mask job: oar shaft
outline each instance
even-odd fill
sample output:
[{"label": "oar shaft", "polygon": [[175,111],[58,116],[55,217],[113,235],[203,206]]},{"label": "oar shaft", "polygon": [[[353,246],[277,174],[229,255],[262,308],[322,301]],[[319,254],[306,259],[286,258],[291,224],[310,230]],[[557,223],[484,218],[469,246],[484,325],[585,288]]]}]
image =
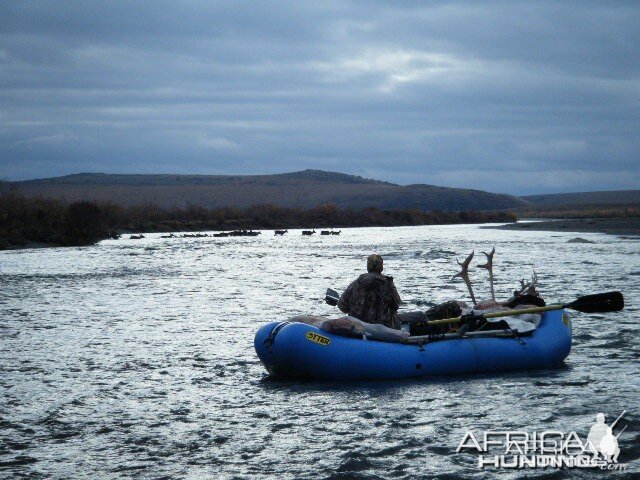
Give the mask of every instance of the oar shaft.
[{"label": "oar shaft", "polygon": [[540,313],[548,311],[557,310],[564,308],[564,304],[554,304],[541,307],[533,307],[525,309],[514,310],[508,311],[503,311],[493,312],[482,314],[483,318],[497,318],[499,317],[516,315],[534,313]]},{"label": "oar shaft", "polygon": [[[436,336],[438,340],[442,340],[462,338],[477,337],[493,337],[504,338],[513,337],[514,335],[509,333],[505,333],[500,331],[493,331],[490,330],[486,331],[479,331],[467,332],[463,335],[458,333],[449,333]],[[413,336],[407,337],[405,343],[419,343],[429,339],[433,336],[430,335],[422,335],[418,336]]]},{"label": "oar shaft", "polygon": [[457,323],[461,321],[463,319],[460,317],[452,317],[454,318],[435,320],[433,320],[426,322],[429,325],[439,325],[453,323]]},{"label": "oar shaft", "polygon": [[[480,314],[478,318],[497,318],[501,317],[532,313],[539,313],[554,310],[559,310],[564,308],[564,304],[555,304],[542,307],[535,307],[524,309],[493,312]],[[454,323],[458,323],[462,321],[462,316],[445,319],[434,320],[426,322],[429,325],[440,325]]]}]

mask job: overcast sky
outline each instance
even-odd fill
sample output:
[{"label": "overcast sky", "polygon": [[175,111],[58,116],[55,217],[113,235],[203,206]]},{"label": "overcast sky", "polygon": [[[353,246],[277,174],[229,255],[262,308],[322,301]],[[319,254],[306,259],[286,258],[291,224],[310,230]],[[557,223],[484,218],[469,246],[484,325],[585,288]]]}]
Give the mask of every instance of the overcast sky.
[{"label": "overcast sky", "polygon": [[4,1],[0,2],[0,178],[16,180],[83,172],[241,174],[278,173],[311,168],[344,172],[403,184],[424,183],[520,194],[611,189],[640,188],[640,2],[522,2],[508,1],[456,2],[236,1]]}]

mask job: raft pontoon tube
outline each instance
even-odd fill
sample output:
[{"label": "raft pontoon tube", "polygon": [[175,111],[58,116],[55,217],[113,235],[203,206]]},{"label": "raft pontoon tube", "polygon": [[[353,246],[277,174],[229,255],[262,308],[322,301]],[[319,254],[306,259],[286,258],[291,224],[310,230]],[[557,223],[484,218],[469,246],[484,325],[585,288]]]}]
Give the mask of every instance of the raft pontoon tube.
[{"label": "raft pontoon tube", "polygon": [[391,379],[417,377],[494,372],[499,371],[551,368],[559,364],[568,356],[571,346],[571,322],[569,314],[563,310],[545,312],[537,329],[529,335],[520,337],[495,337],[473,336],[454,339],[434,340],[419,344],[390,343],[339,336],[303,323],[273,322],[262,326],[255,335],[254,345],[258,356],[270,374],[278,377],[311,378],[329,380]]}]

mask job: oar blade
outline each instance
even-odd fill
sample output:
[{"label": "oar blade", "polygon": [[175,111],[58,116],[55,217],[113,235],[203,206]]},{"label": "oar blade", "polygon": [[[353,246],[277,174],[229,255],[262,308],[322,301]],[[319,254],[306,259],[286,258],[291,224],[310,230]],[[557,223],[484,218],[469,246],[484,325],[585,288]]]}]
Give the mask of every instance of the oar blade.
[{"label": "oar blade", "polygon": [[622,293],[617,291],[602,293],[583,296],[572,302],[564,306],[567,308],[577,310],[584,313],[601,313],[621,311],[624,307],[624,301]]},{"label": "oar blade", "polygon": [[328,288],[326,292],[325,298],[325,302],[330,305],[332,306],[336,306],[338,302],[340,297],[339,293],[334,290],[330,288]]}]

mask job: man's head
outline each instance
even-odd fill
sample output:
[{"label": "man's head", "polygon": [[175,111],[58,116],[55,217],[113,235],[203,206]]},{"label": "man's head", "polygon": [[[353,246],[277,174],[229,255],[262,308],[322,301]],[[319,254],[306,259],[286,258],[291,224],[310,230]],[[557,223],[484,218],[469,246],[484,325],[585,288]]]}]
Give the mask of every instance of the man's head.
[{"label": "man's head", "polygon": [[598,413],[596,417],[597,421],[597,423],[604,423],[605,419],[605,415],[602,413]]},{"label": "man's head", "polygon": [[377,273],[381,273],[383,270],[383,259],[380,255],[375,254],[368,256],[367,263],[367,271],[371,273],[373,272]]}]

